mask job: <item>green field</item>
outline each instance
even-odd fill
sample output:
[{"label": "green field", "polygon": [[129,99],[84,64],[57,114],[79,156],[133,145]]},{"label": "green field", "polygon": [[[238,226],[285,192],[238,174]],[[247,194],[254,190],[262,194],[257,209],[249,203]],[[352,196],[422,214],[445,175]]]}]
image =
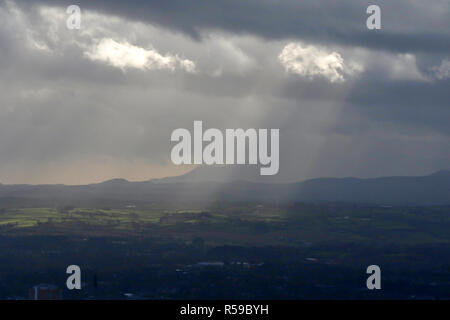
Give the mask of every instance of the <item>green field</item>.
[{"label": "green field", "polygon": [[307,206],[296,208],[269,207],[244,205],[235,207],[193,208],[175,209],[171,211],[159,209],[117,208],[30,208],[2,209],[0,216],[0,234],[59,235],[102,236],[161,237],[187,241],[195,237],[201,237],[212,244],[265,245],[278,245],[301,246],[324,243],[395,244],[415,245],[420,244],[450,244],[450,218],[445,207],[426,207],[422,208],[394,207],[387,208],[377,207],[325,207]]}]

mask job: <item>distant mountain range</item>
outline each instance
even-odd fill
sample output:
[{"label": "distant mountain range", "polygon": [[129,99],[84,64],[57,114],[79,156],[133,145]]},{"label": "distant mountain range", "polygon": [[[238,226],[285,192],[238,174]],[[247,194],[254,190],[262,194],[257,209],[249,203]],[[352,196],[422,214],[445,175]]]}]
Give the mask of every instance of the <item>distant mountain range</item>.
[{"label": "distant mountain range", "polygon": [[205,182],[213,182],[228,183],[237,181],[258,182],[266,182],[273,176],[261,176],[258,166],[225,165],[214,165],[210,166],[206,165],[204,166],[200,166],[183,175],[150,180],[151,182],[158,183],[164,183]]},{"label": "distant mountain range", "polygon": [[296,183],[280,184],[255,182],[255,178],[262,180],[256,167],[246,170],[236,167],[201,166],[184,175],[140,182],[130,182],[124,179],[114,179],[102,183],[76,186],[56,185],[0,185],[0,207],[11,206],[51,206],[64,204],[83,205],[96,205],[100,203],[105,205],[144,204],[159,202],[187,202],[242,201],[267,203],[318,202],[336,202],[362,204],[395,205],[450,205],[450,171],[442,170],[426,176],[397,176],[365,179],[353,178],[319,178]]}]

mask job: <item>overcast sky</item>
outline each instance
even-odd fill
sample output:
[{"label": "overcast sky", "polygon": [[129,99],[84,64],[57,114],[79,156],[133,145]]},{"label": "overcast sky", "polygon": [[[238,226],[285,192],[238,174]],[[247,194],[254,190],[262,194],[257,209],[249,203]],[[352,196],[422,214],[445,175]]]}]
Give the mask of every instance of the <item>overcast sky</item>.
[{"label": "overcast sky", "polygon": [[[205,128],[280,128],[280,171],[277,177],[278,181],[296,181],[314,177],[341,176],[371,177],[387,175],[422,175],[441,169],[450,169],[450,0],[339,1],[335,0],[174,0],[156,1],[82,0],[78,1],[44,0],[0,0],[0,183],[51,183],[84,184],[120,177],[135,181],[180,174],[192,168],[173,166],[170,160],[170,133],[177,128],[192,128],[194,120],[203,120]],[[366,9],[369,4],[379,4],[382,11],[381,30],[368,30]],[[68,30],[66,7],[76,3],[82,10],[81,30]]]}]

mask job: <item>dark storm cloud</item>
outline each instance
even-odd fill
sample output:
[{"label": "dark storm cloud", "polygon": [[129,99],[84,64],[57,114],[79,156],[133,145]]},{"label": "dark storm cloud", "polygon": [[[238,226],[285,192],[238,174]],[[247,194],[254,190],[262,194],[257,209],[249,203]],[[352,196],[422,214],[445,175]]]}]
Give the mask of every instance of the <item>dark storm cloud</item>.
[{"label": "dark storm cloud", "polygon": [[450,81],[443,81],[433,84],[427,83],[407,82],[386,82],[374,81],[361,84],[357,90],[353,90],[346,99],[353,109],[365,114],[371,118],[396,123],[401,123],[408,124],[414,127],[424,127],[433,129],[450,137],[450,128],[449,124],[450,114],[450,99],[448,91],[450,87]]},{"label": "dark storm cloud", "polygon": [[[367,75],[358,80],[336,85],[321,81],[309,82],[297,79],[287,82],[281,89],[281,94],[287,98],[299,101],[305,100],[309,101],[318,100],[332,101],[345,105],[345,114],[357,113],[361,116],[377,121],[383,121],[411,126],[417,128],[426,128],[450,136],[450,128],[449,124],[450,114],[450,96],[449,92],[450,80],[436,82],[416,81],[396,81],[379,78],[372,78]],[[345,122],[348,131],[354,125],[360,129],[359,122],[351,123]]]},{"label": "dark storm cloud", "polygon": [[[430,2],[409,0],[379,1],[285,0],[281,1],[273,0],[174,0],[170,1],[148,0],[132,0],[128,1],[116,0],[79,0],[75,2],[71,0],[40,0],[39,3],[62,6],[77,4],[83,9],[90,9],[105,13],[112,14],[163,26],[199,38],[204,29],[224,30],[235,33],[249,33],[269,39],[300,39],[322,43],[331,43],[400,52],[418,52],[441,53],[450,51],[450,6],[448,1],[440,0]],[[379,4],[382,9],[382,30],[369,32],[366,27],[366,8],[371,4]]]}]

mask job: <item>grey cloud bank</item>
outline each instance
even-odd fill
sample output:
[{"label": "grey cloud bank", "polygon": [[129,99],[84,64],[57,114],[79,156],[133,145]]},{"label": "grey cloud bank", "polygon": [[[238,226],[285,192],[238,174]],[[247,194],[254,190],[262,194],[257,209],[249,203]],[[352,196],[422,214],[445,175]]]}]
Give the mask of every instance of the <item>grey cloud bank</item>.
[{"label": "grey cloud bank", "polygon": [[283,182],[322,176],[341,176],[420,175],[448,167],[450,152],[449,131],[450,103],[448,62],[450,58],[450,29],[448,1],[405,1],[382,3],[382,29],[372,32],[365,28],[365,2],[300,1],[182,1],[79,1],[82,11],[82,26],[79,31],[66,29],[65,1],[0,1],[0,183],[90,183],[117,177],[140,180],[183,173],[170,162],[170,132],[176,128],[191,127],[194,120],[201,119],[213,128],[280,128],[280,171],[276,178]]},{"label": "grey cloud bank", "polygon": [[[356,1],[306,0],[301,1],[291,0],[278,1],[266,0],[249,0],[245,1],[231,0],[219,0],[211,1],[195,0],[187,2],[183,0],[160,1],[154,0],[110,1],[100,0],[96,1],[82,0],[76,3],[84,8],[163,26],[199,38],[205,29],[224,30],[234,33],[255,34],[269,39],[290,38],[299,38],[314,42],[335,43],[401,52],[423,51],[437,53],[447,53],[450,45],[450,22],[448,18],[450,11],[448,0],[435,0],[432,4],[424,1],[409,0],[387,1]],[[366,8],[373,3],[382,6],[383,18],[383,32],[367,33],[366,24]],[[42,0],[38,2],[66,7],[73,3],[69,0]]]}]

